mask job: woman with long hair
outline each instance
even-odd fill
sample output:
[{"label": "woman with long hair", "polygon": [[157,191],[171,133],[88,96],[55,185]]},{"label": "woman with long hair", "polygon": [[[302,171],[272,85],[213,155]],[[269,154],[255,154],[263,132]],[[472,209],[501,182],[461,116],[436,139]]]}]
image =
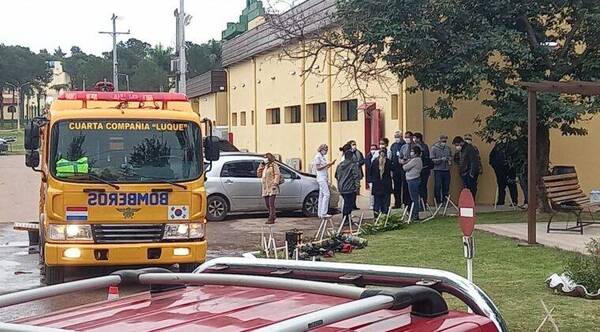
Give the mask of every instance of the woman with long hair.
[{"label": "woman with long hair", "polygon": [[276,210],[275,205],[276,197],[280,191],[280,186],[282,178],[278,165],[276,164],[274,155],[270,153],[266,153],[265,156],[266,160],[261,163],[257,171],[257,176],[261,178],[262,191],[262,195],[265,201],[265,204],[269,212],[269,216],[266,224],[274,224],[276,219]]}]

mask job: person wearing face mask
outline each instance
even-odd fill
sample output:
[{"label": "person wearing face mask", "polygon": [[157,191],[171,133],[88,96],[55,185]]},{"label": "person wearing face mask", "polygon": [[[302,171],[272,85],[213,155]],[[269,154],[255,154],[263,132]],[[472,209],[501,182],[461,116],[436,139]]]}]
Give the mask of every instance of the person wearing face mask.
[{"label": "person wearing face mask", "polygon": [[376,144],[372,144],[369,152],[365,158],[365,171],[366,189],[370,191],[371,191],[370,198],[370,203],[369,208],[372,209],[373,207],[373,203],[374,199],[372,193],[371,186],[372,182],[370,170],[371,166],[373,162],[373,156],[378,153],[378,148]]},{"label": "person wearing face mask", "polygon": [[404,172],[399,162],[400,153],[402,146],[406,144],[404,140],[400,131],[396,131],[394,135],[394,143],[390,146],[392,165],[393,188],[394,202],[393,209],[400,209],[402,206],[402,183],[404,176]]},{"label": "person wearing face mask", "polygon": [[421,198],[426,205],[428,205],[428,182],[434,165],[431,159],[430,155],[430,151],[428,145],[423,141],[423,136],[419,131],[413,135],[413,140],[415,144],[420,147],[421,151],[421,157],[423,166],[420,177],[421,182],[420,184],[419,191]]},{"label": "person wearing face mask", "polygon": [[328,218],[332,217],[328,213],[330,193],[329,186],[328,170],[335,164],[335,160],[329,163],[328,163],[327,159],[328,147],[326,144],[321,144],[318,149],[317,153],[314,158],[313,163],[316,172],[317,180],[319,187],[318,212],[317,214],[319,218]]},{"label": "person wearing face mask", "polygon": [[[413,133],[410,131],[406,131],[404,134],[404,142],[405,144],[401,147],[400,151],[400,155],[398,157],[399,162],[401,166],[409,160],[411,159],[410,154],[415,144],[413,140]],[[405,206],[409,206],[412,201],[410,196],[408,184],[404,175],[402,178],[402,202]],[[401,171],[404,172],[404,170]]]},{"label": "person wearing face mask", "polygon": [[261,163],[257,170],[257,176],[261,178],[262,194],[267,208],[269,212],[269,216],[266,224],[274,224],[276,219],[276,213],[275,200],[280,191],[281,175],[278,165],[276,164],[274,155],[270,153],[266,153],[265,156],[266,160]]},{"label": "person wearing face mask", "polygon": [[421,197],[419,189],[421,184],[421,180],[420,176],[422,171],[423,165],[421,155],[422,157],[422,150],[418,145],[414,145],[411,149],[410,154],[410,159],[406,161],[402,161],[403,168],[406,173],[405,174],[409,190],[411,202],[411,207],[412,211],[411,220],[419,220],[419,214],[421,205],[420,202]]},{"label": "person wearing face mask", "polygon": [[390,201],[390,197],[392,190],[391,165],[391,160],[387,156],[387,150],[384,146],[380,151],[377,156],[372,162],[369,171],[370,175],[370,179],[372,182],[371,191],[374,196],[374,203],[373,210],[376,216],[380,213],[388,214],[388,212]]},{"label": "person wearing face mask", "polygon": [[[347,143],[349,143],[351,148],[350,150],[352,153],[352,160],[356,165],[359,171],[360,179],[361,181],[364,177],[363,167],[365,164],[365,158],[362,152],[357,148],[357,144],[355,140],[352,140]],[[357,189],[356,195],[360,195],[360,185]],[[358,210],[356,203],[353,208],[354,210]]]},{"label": "person wearing face mask", "polygon": [[[372,156],[371,160],[373,163],[375,159],[378,158],[379,154],[381,150],[386,149],[387,151],[387,147],[386,138],[383,138],[379,141],[378,150],[373,153]],[[388,154],[390,153],[385,152]]]},{"label": "person wearing face mask", "polygon": [[463,181],[464,187],[470,190],[474,197],[476,197],[477,189],[477,182],[480,172],[480,162],[477,154],[472,145],[467,143],[461,136],[455,136],[452,142],[456,149],[459,156],[459,161],[458,163],[461,177]]},{"label": "person wearing face mask", "polygon": [[449,194],[450,178],[450,167],[452,164],[452,152],[450,148],[447,144],[448,136],[446,135],[440,135],[438,142],[433,145],[431,149],[431,159],[434,165],[433,167],[434,177],[434,196],[437,204],[441,204],[445,201]]},{"label": "person wearing face mask", "polygon": [[471,145],[475,151],[476,155],[478,159],[479,165],[479,175],[481,175],[483,170],[481,159],[480,152],[478,148],[473,142],[473,138],[471,134],[469,133],[468,133],[464,135],[464,139],[466,143]]}]

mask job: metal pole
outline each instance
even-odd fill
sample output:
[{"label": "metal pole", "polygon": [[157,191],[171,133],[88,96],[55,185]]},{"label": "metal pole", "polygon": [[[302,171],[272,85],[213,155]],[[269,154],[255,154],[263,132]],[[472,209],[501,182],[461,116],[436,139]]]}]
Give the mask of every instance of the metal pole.
[{"label": "metal pole", "polygon": [[113,42],[113,77],[114,91],[119,91],[118,82],[118,77],[117,46],[117,40],[116,35],[117,37],[116,28],[116,22],[117,16],[113,12],[112,20],[112,24],[113,28],[112,32]]},{"label": "metal pole", "polygon": [[536,191],[537,183],[536,160],[537,128],[537,95],[535,91],[528,90],[528,244],[536,244],[536,222],[537,200],[537,195]]},{"label": "metal pole", "polygon": [[180,16],[179,20],[180,38],[181,38],[179,54],[180,75],[179,90],[180,93],[186,94],[186,73],[187,69],[186,56],[185,39],[185,35],[186,15],[184,9],[184,0],[180,0],[180,5],[179,14]]}]

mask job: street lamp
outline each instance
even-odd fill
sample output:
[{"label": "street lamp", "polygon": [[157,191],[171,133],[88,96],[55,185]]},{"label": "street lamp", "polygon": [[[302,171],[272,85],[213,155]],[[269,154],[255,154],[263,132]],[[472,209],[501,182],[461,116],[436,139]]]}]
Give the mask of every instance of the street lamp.
[{"label": "street lamp", "polygon": [[15,98],[14,92],[18,90],[19,92],[19,107],[17,107],[17,130],[20,130],[20,115],[21,117],[20,110],[21,106],[23,102],[21,96],[21,90],[26,86],[30,85],[32,83],[30,82],[26,82],[20,85],[16,85],[9,82],[5,82],[3,83],[7,85],[12,88],[13,88],[13,103]]}]

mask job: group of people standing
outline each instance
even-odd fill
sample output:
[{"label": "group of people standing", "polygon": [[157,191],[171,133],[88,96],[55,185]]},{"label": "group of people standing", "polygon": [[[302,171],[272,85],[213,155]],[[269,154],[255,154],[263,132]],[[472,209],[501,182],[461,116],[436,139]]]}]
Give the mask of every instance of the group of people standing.
[{"label": "group of people standing", "polygon": [[[394,136],[394,141],[390,147],[388,138],[381,139],[378,146],[373,144],[365,157],[356,147],[356,141],[350,141],[341,148],[344,160],[336,167],[335,176],[338,183],[338,189],[344,200],[343,213],[344,218],[349,218],[352,210],[356,208],[356,197],[360,190],[360,181],[365,178],[367,186],[371,193],[371,206],[376,214],[387,213],[391,204],[391,195],[395,196],[393,208],[412,207],[412,220],[418,220],[420,210],[426,204],[428,196],[428,182],[433,171],[434,179],[434,196],[437,203],[443,203],[449,195],[450,181],[450,168],[454,162],[459,165],[464,186],[476,196],[477,188],[477,180],[481,171],[481,160],[478,149],[472,144],[472,136],[468,135],[455,137],[452,142],[456,150],[455,154],[450,147],[447,135],[440,135],[438,141],[429,148],[421,133],[413,133],[409,131],[402,133],[398,131]],[[318,217],[323,218],[331,217],[327,214],[329,198],[328,169],[335,165],[336,161],[328,162],[326,158],[329,150],[327,145],[322,144],[313,162],[320,188],[319,209]]]},{"label": "group of people standing", "polygon": [[[390,147],[388,138],[380,139],[379,146],[372,144],[369,153],[365,156],[357,148],[356,141],[350,141],[340,148],[343,159],[337,166],[334,173],[338,190],[343,199],[342,217],[349,222],[352,211],[357,209],[356,199],[360,192],[361,179],[366,179],[366,186],[371,194],[371,206],[376,214],[388,212],[391,204],[391,195],[395,196],[393,208],[400,209],[406,206],[412,209],[412,220],[418,220],[421,209],[428,202],[428,183],[432,171],[434,176],[434,196],[437,204],[444,203],[449,196],[451,166],[455,163],[459,168],[464,187],[469,189],[475,197],[477,190],[477,182],[482,169],[479,151],[473,144],[471,135],[457,136],[451,141],[455,148],[454,154],[448,143],[448,135],[440,135],[438,141],[429,148],[421,133],[408,131],[404,133],[397,131],[394,136],[394,141]],[[313,170],[319,185],[318,218],[331,218],[328,213],[330,193],[329,182],[329,170],[335,166],[337,160],[328,161],[329,146],[321,144],[313,160]],[[262,178],[263,196],[269,212],[268,225],[275,222],[275,196],[278,194],[281,176],[272,154],[267,154],[265,163],[261,164],[257,175]]]}]

